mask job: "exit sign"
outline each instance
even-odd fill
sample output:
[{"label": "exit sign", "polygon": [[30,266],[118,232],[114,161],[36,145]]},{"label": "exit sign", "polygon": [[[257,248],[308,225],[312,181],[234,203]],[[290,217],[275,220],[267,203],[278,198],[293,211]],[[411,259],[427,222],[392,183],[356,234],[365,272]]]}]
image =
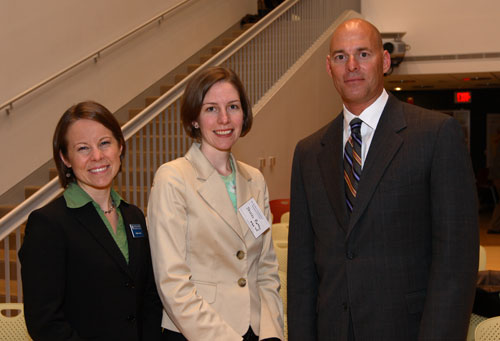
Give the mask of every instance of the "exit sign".
[{"label": "exit sign", "polygon": [[463,91],[459,92],[455,92],[454,97],[454,102],[457,103],[471,103],[471,92],[469,91]]}]

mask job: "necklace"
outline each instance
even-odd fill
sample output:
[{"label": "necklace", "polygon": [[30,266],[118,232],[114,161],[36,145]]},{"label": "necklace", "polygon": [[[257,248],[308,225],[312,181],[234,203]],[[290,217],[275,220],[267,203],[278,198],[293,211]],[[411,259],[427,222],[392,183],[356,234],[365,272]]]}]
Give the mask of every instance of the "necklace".
[{"label": "necklace", "polygon": [[104,215],[105,214],[109,214],[115,209],[115,205],[113,201],[111,200],[110,199],[111,203],[111,208],[108,210],[103,210]]}]

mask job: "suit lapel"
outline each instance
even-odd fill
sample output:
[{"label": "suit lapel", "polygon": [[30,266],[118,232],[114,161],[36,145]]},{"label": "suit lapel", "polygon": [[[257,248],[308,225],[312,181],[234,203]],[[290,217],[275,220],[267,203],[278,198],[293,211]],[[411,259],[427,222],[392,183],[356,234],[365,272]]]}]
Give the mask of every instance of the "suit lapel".
[{"label": "suit lapel", "polygon": [[[207,205],[211,207],[230,227],[243,240],[244,236],[236,213],[230,199],[223,181],[215,169],[206,158],[201,151],[198,144],[193,144],[186,155],[187,160],[191,163],[197,174],[197,178],[199,181],[199,185],[197,189],[199,195],[203,198]],[[226,195],[221,195],[222,192]],[[238,179],[237,182],[238,187]]]},{"label": "suit lapel", "polygon": [[347,208],[345,202],[345,192],[343,174],[343,116],[341,113],[327,128],[321,140],[321,149],[318,155],[318,162],[322,179],[326,189],[327,195],[339,224],[344,231],[347,232],[348,223]]},{"label": "suit lapel", "polygon": [[[259,203],[260,191],[253,185],[251,176],[244,168],[240,166],[233,157],[233,161],[236,166],[236,183],[237,205],[238,209],[249,200],[253,197]],[[250,231],[247,224],[242,217],[241,214],[237,214],[239,222],[240,228],[244,237]]]},{"label": "suit lapel", "polygon": [[399,101],[394,96],[390,95],[388,101],[384,109],[374,135],[363,169],[358,189],[358,193],[349,224],[348,237],[353,228],[367,207],[373,195],[382,176],[404,141],[398,133],[407,126],[403,114],[403,109]]},{"label": "suit lapel", "polygon": [[77,220],[95,239],[98,244],[100,244],[109,255],[124,272],[130,275],[129,269],[125,259],[119,248],[102,220],[92,204],[91,202],[80,208],[73,209]]}]

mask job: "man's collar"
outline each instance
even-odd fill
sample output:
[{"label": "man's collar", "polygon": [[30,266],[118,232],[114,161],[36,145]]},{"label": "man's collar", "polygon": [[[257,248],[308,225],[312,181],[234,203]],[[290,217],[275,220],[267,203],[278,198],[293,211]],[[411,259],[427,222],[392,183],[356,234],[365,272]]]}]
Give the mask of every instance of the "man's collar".
[{"label": "man's collar", "polygon": [[346,130],[351,120],[358,117],[366,124],[372,129],[376,129],[379,120],[385,106],[389,97],[389,95],[384,88],[380,96],[358,116],[353,114],[343,105],[344,125],[344,130]]}]

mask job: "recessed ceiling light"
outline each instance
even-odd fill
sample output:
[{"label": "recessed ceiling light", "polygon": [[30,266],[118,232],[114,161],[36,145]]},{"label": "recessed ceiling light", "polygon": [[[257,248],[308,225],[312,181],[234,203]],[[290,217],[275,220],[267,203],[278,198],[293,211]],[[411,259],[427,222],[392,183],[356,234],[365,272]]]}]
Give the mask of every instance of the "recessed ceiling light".
[{"label": "recessed ceiling light", "polygon": [[400,91],[403,89],[400,87],[395,87],[394,90],[396,91]]}]

